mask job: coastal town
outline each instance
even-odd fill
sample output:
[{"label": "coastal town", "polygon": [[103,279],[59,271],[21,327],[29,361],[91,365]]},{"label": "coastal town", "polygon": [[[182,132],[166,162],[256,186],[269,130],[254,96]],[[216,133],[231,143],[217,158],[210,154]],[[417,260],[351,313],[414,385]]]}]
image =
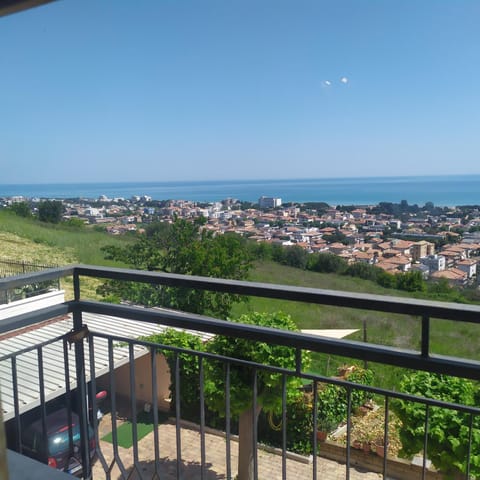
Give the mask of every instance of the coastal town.
[{"label": "coastal town", "polygon": [[[71,199],[55,200],[62,203],[63,220],[82,222],[91,228],[102,229],[112,235],[143,233],[147,225],[153,222],[171,222],[176,218],[194,219],[204,217],[205,228],[217,234],[235,233],[256,242],[265,242],[286,247],[299,247],[310,253],[329,253],[341,257],[349,264],[359,262],[377,266],[389,273],[398,273],[420,270],[424,279],[446,279],[450,285],[462,287],[477,284],[477,266],[480,259],[480,206],[454,207],[438,207],[429,202],[425,206],[409,205],[406,199],[397,204],[382,202],[377,205],[363,205],[331,206],[322,202],[298,203],[282,203],[282,198],[261,196],[255,204],[228,198],[218,202],[202,203],[185,200],[153,200],[149,195],[140,195],[129,198],[110,198],[103,195],[96,199]],[[42,199],[14,196],[0,199],[0,207],[5,208],[25,202],[34,213]]]}]

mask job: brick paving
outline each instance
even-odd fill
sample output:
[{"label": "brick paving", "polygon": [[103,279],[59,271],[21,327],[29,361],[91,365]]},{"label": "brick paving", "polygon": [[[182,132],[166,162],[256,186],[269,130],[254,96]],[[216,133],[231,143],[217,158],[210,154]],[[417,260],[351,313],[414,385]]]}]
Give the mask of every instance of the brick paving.
[{"label": "brick paving", "polygon": [[[177,480],[177,462],[175,424],[166,423],[159,425],[159,438],[160,460],[159,465],[155,466],[153,445],[154,433],[150,433],[138,442],[138,460],[134,466],[133,448],[127,449],[118,446],[118,455],[124,467],[125,477],[122,476],[118,461],[113,461],[113,449],[111,443],[100,441],[100,447],[111,473],[110,478],[106,475],[101,461],[97,460],[93,468],[93,480],[99,480],[109,478],[113,480],[128,478],[133,480],[148,479]],[[201,480],[201,470],[200,433],[194,428],[182,427],[181,432],[182,454],[182,462],[180,468],[180,478],[184,480]],[[224,437],[210,433],[206,433],[206,472],[205,479],[210,480],[227,480],[225,455],[226,447],[226,441]],[[258,454],[258,474],[259,480],[274,480],[282,478],[282,456],[259,449]],[[317,468],[317,480],[344,480],[346,476],[346,466],[337,462],[318,457]],[[294,459],[287,459],[286,476],[288,480],[304,480],[312,478],[313,464],[301,462]],[[378,480],[382,476],[372,472],[363,472],[351,467],[350,472],[350,480]],[[238,457],[238,443],[232,439],[231,444],[231,461],[232,477],[236,476]],[[104,419],[101,424],[102,428],[99,435],[103,435],[108,427],[108,420]]]}]

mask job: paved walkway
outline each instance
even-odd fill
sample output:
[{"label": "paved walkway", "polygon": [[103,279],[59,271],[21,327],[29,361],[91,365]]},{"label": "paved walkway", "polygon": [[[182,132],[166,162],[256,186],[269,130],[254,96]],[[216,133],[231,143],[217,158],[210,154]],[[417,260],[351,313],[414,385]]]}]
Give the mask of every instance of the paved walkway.
[{"label": "paved walkway", "polygon": [[[138,442],[138,448],[139,462],[134,467],[133,454],[133,449],[118,448],[118,456],[123,464],[126,475],[122,476],[118,461],[113,462],[113,449],[111,443],[100,441],[100,447],[109,468],[111,467],[111,477],[106,475],[101,462],[98,459],[93,468],[93,479],[98,480],[108,478],[114,480],[126,478],[133,479],[148,479],[177,480],[175,424],[159,424],[159,437],[160,461],[155,472],[155,467],[153,443],[154,436],[153,431]],[[200,465],[200,434],[197,430],[183,427],[181,433],[183,462],[181,466],[181,480],[200,480],[201,476]],[[227,480],[225,456],[226,442],[222,436],[206,433],[206,472],[205,479],[210,480]],[[276,480],[282,478],[282,460],[281,456],[258,449],[258,458],[259,480]],[[318,457],[317,470],[317,480],[343,480],[347,477],[345,465],[329,460]],[[313,465],[294,460],[287,459],[287,480],[306,480],[312,478],[313,470]],[[382,475],[370,472],[361,472],[351,467],[350,472],[350,480],[378,480]],[[231,464],[233,478],[236,474],[238,458],[238,442],[231,440]],[[103,419],[102,424],[107,424],[107,419]]]}]

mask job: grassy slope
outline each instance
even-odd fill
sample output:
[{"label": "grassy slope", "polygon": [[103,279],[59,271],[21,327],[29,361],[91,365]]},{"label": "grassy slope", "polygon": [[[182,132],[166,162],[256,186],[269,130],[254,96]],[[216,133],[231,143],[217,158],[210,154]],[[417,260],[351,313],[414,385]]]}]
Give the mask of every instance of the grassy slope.
[{"label": "grassy slope", "polygon": [[[77,262],[89,264],[104,265],[112,265],[114,263],[104,260],[100,247],[111,244],[124,244],[131,241],[131,237],[123,236],[116,237],[88,228],[75,228],[42,223],[31,219],[20,218],[4,210],[0,210],[0,233],[9,233],[43,246],[50,246],[56,251],[61,252],[60,257],[69,260],[72,258]],[[2,251],[2,256],[6,256]],[[18,252],[24,254],[28,252]]]},{"label": "grassy slope", "polygon": [[[352,340],[363,341],[363,324],[365,320],[368,342],[415,350],[419,350],[421,329],[420,318],[403,315],[300,303],[296,302],[258,298],[251,298],[248,303],[235,306],[234,316],[251,310],[270,311],[281,310],[290,314],[300,328],[354,328],[360,330],[347,338]],[[402,296],[409,296],[406,292],[385,289],[371,282],[355,278],[329,274],[320,274],[283,266],[270,262],[257,263],[250,280],[269,283],[279,283],[317,288]],[[480,331],[480,327],[470,324],[439,320],[432,320],[431,331],[431,352],[468,358],[480,359],[476,340]],[[311,370],[323,374],[334,375],[337,366],[350,360],[343,358],[335,358],[325,355],[315,355]],[[375,370],[378,385],[392,386],[398,383],[399,369],[382,365],[372,366]]]},{"label": "grassy slope", "polygon": [[[103,245],[114,244],[122,245],[132,240],[127,237],[114,237],[101,232],[97,232],[89,228],[79,229],[41,223],[32,219],[20,218],[4,210],[0,210],[0,259],[33,262],[51,265],[65,265],[75,263],[81,263],[113,266],[113,262],[104,260],[103,255],[100,249]],[[96,298],[95,289],[99,282],[94,279],[82,279],[83,284],[82,288],[85,298]],[[71,298],[72,288],[71,279],[65,279],[62,285],[66,292],[67,298]]]}]

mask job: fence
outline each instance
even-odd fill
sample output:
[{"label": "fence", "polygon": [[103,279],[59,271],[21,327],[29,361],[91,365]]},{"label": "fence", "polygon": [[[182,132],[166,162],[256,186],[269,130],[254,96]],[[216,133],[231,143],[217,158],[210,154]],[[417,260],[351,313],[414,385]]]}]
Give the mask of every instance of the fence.
[{"label": "fence", "polygon": [[[0,304],[4,304],[42,294],[52,289],[60,289],[60,280],[58,280],[38,282],[23,285],[19,288],[16,288],[0,291]],[[3,278],[38,272],[44,270],[57,267],[59,265],[49,264],[45,264],[34,262],[28,262],[24,260],[20,261],[0,258],[0,278]]]}]

